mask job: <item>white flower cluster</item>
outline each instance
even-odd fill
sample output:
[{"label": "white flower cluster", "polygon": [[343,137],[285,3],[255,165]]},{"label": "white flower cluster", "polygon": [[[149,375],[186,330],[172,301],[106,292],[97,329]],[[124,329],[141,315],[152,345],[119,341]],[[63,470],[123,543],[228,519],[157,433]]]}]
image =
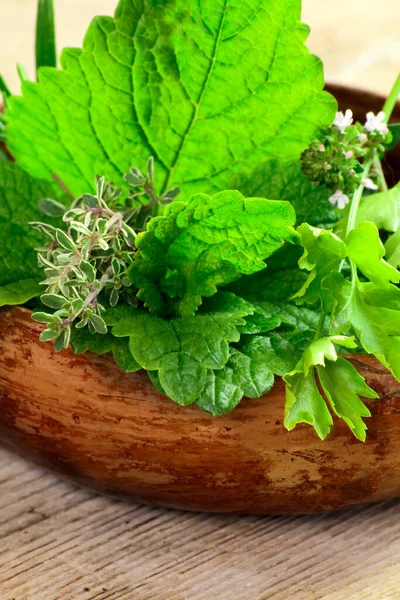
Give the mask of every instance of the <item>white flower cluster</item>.
[{"label": "white flower cluster", "polygon": [[[376,116],[373,112],[367,112],[364,128],[368,133],[380,133],[385,136],[389,131],[386,121],[386,114],[381,110]],[[349,108],[344,112],[337,112],[332,125],[336,126],[342,135],[353,122],[353,113]],[[340,190],[336,190],[334,194],[329,198],[329,202],[334,206],[335,206],[342,211],[349,202],[349,197]],[[379,187],[369,178],[364,178],[361,182],[365,188],[376,191]],[[359,135],[361,143],[367,140],[367,136],[365,133]]]},{"label": "white flower cluster", "polygon": [[[389,132],[386,121],[386,114],[381,110],[376,116],[373,112],[368,112],[366,116],[366,121],[364,127],[365,130],[370,133],[376,132],[385,135]],[[349,108],[344,112],[337,112],[332,125],[336,126],[342,134],[353,122],[353,113]]]}]

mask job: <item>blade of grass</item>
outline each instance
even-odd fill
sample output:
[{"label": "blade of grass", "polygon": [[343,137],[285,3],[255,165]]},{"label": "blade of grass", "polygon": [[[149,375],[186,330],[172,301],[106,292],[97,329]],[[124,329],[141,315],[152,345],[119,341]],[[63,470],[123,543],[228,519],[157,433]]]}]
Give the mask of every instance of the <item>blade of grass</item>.
[{"label": "blade of grass", "polygon": [[21,63],[17,63],[17,69],[18,73],[21,83],[22,83],[25,81],[29,81],[29,77],[25,68]]},{"label": "blade of grass", "polygon": [[3,101],[5,106],[7,106],[7,100],[11,93],[3,77],[0,74],[0,91],[3,97]]},{"label": "blade of grass", "polygon": [[56,46],[55,25],[53,0],[38,0],[37,26],[36,29],[36,67],[38,71],[40,67],[47,66],[55,67],[57,63],[56,50]]}]

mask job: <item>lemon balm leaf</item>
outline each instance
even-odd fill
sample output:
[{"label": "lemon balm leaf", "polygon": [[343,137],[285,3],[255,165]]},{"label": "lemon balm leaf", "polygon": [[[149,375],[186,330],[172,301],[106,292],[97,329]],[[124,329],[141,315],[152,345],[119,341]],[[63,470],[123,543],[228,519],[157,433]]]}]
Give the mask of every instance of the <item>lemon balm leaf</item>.
[{"label": "lemon balm leaf", "polygon": [[336,108],[336,101],[324,89],[322,62],[309,52],[304,43],[310,31],[300,22],[301,0],[248,0],[216,0],[211,6],[208,0],[169,0],[165,2],[120,0],[114,17],[97,17],[90,26],[81,49],[67,49],[62,52],[60,70],[48,67],[40,69],[39,83],[23,82],[22,97],[9,98],[7,135],[9,148],[21,166],[34,176],[50,181],[54,172],[76,196],[91,190],[95,175],[101,174],[119,186],[125,186],[123,176],[133,164],[143,169],[148,156],[154,156],[160,178],[159,193],[179,186],[185,194],[199,192],[214,193],[228,187],[232,178],[239,173],[249,173],[261,163],[272,158],[283,160],[296,159],[313,138],[319,127],[332,123]]}]

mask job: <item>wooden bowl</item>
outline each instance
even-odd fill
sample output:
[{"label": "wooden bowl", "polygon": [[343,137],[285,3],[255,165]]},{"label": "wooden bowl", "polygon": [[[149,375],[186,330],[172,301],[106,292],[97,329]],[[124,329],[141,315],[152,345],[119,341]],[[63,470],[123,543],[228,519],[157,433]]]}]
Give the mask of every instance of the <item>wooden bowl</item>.
[{"label": "wooden bowl", "polygon": [[[279,378],[270,393],[256,400],[245,400],[230,414],[215,419],[194,406],[180,407],[158,392],[143,373],[127,374],[118,369],[111,357],[88,354],[78,356],[69,351],[57,355],[50,344],[39,343],[38,336],[41,328],[31,320],[29,311],[22,308],[8,308],[0,310],[0,434],[2,443],[37,463],[78,483],[106,493],[131,499],[138,502],[192,510],[248,514],[293,514],[335,510],[363,503],[369,503],[400,495],[400,384],[371,356],[357,355],[349,358],[365,377],[368,384],[379,393],[380,399],[366,401],[372,413],[368,423],[368,436],[365,444],[356,440],[345,425],[336,418],[332,434],[322,442],[308,425],[300,425],[290,434],[283,426],[284,402],[284,384]],[[356,112],[358,94],[350,90],[334,88],[334,93]],[[366,108],[378,111],[383,101],[370,96]],[[389,168],[400,167],[400,157],[395,158]]]}]

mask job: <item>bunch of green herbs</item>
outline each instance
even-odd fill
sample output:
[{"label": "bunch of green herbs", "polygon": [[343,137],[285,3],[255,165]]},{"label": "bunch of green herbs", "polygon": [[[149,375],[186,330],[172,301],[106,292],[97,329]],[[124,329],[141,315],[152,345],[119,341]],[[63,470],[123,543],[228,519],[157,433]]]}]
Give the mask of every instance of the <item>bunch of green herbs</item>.
[{"label": "bunch of green herbs", "polygon": [[92,22],[82,48],[63,50],[60,69],[56,69],[53,2],[39,2],[37,56],[38,82],[30,82],[21,66],[22,96],[13,96],[0,78],[6,110],[0,121],[0,138],[8,148],[0,156],[0,305],[19,305],[40,297],[42,304],[32,317],[45,325],[40,339],[54,342],[57,352],[72,346],[73,352],[113,352],[117,365],[128,372],[145,369],[156,387],[180,405],[196,404],[216,417],[230,411],[245,397],[256,398],[269,392],[277,375],[286,381],[285,425],[290,431],[299,423],[310,423],[322,439],[331,431],[334,415],[344,420],[358,440],[365,440],[368,409],[361,398],[378,398],[343,352],[371,353],[400,381],[400,185],[389,189],[382,170],[383,155],[399,141],[399,126],[388,124],[400,90],[400,76],[380,113],[367,113],[365,123],[353,122],[352,111],[338,112],[335,99],[323,89],[322,63],[303,45],[308,31],[300,21],[301,2],[259,0],[214,2],[185,0],[151,1],[120,0],[114,17],[99,17]]}]

